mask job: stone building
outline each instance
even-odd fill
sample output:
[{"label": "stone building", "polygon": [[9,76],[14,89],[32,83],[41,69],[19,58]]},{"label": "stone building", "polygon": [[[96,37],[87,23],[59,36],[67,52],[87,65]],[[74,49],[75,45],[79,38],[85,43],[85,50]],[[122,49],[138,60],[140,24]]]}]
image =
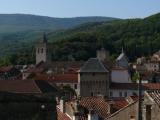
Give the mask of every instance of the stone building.
[{"label": "stone building", "polygon": [[143,112],[143,120],[160,120],[160,113],[159,115],[160,107],[160,91],[151,91],[149,92],[145,92],[144,97],[144,102],[143,104],[144,106],[143,109],[144,107]]},{"label": "stone building", "polygon": [[40,40],[40,42],[36,44],[36,64],[38,64],[43,61],[44,62],[46,62],[50,60],[51,58],[51,56],[49,52],[50,45],[49,45],[45,34],[44,33],[42,40]]},{"label": "stone building", "polygon": [[110,80],[109,74],[109,70],[107,70],[107,69],[102,62],[103,61],[101,61],[97,58],[90,58],[80,69],[78,75],[79,75],[78,77],[79,81],[78,79],[80,89],[79,94],[79,95],[84,97],[87,96],[95,96],[100,95],[108,97],[109,93],[109,82],[110,84],[109,80]]}]

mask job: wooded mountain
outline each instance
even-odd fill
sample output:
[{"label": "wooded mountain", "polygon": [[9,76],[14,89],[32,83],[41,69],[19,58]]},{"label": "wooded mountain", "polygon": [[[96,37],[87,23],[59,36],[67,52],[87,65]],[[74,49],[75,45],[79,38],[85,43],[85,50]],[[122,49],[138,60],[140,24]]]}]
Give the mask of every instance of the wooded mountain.
[{"label": "wooded mountain", "polygon": [[[48,32],[47,36],[50,42],[53,42],[54,47],[53,51],[53,60],[66,60],[70,57],[72,56],[73,57],[77,60],[86,60],[90,57],[95,57],[96,55],[96,50],[102,47],[106,48],[110,53],[112,58],[113,58],[117,57],[120,53],[121,52],[121,48],[123,47],[130,60],[135,60],[135,58],[140,56],[145,55],[147,56],[160,49],[160,14],[156,14],[151,16],[150,16],[143,19],[133,19],[119,20],[115,20],[104,22],[99,22],[85,23],[76,27],[69,29],[65,30],[61,30],[50,32]],[[25,59],[27,56],[31,57],[30,55],[26,54],[22,55],[20,54],[15,58],[21,58],[19,59],[21,60],[17,59],[18,63],[24,63],[24,60],[30,60],[30,57],[29,59]],[[23,48],[27,47],[29,46],[23,46]],[[32,50],[30,49],[26,49],[30,51]],[[25,61],[26,64],[29,61]],[[28,52],[29,54],[32,52]],[[11,60],[13,60],[14,56]],[[12,40],[14,37],[13,35]],[[31,33],[34,34],[34,32]],[[33,62],[33,57],[32,60]]]},{"label": "wooded mountain", "polygon": [[48,33],[48,32],[52,31],[68,29],[76,26],[82,24],[90,22],[113,21],[115,18],[103,17],[86,17],[66,18],[55,18],[43,16],[30,15],[22,14],[0,14],[0,57],[2,57],[6,55],[21,51],[30,47],[35,43],[32,42],[34,42],[39,39],[39,38],[43,33],[44,32]]},{"label": "wooded mountain", "polygon": [[[76,60],[83,59],[87,59],[90,57],[94,57],[96,53],[96,50],[102,47],[106,48],[111,54],[112,58],[113,58],[117,57],[120,53],[122,48],[123,47],[130,60],[135,60],[137,57],[145,55],[146,56],[150,55],[154,52],[160,49],[160,14],[156,14],[145,18],[143,19],[135,19],[117,20],[109,22],[104,22],[92,23],[80,26],[76,28],[65,31],[58,32],[58,33],[51,34],[50,41],[54,41],[55,49],[54,56],[53,54],[54,59],[67,59],[68,55],[73,56]],[[54,40],[57,39],[56,41]]]},{"label": "wooded mountain", "polygon": [[41,31],[50,30],[55,30],[71,28],[84,23],[89,22],[94,22],[109,21],[113,20],[116,18],[102,17],[84,17],[66,18],[57,18],[42,16],[31,15],[21,14],[0,14],[0,33],[18,32],[20,32],[32,30],[43,30]]}]

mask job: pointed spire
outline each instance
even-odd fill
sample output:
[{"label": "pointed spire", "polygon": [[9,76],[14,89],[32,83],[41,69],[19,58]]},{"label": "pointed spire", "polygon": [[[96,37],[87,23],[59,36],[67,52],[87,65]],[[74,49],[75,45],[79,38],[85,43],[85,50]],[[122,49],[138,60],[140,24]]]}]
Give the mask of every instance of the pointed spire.
[{"label": "pointed spire", "polygon": [[122,53],[124,53],[124,48],[122,46]]},{"label": "pointed spire", "polygon": [[45,43],[49,42],[47,40],[46,33],[44,31],[43,35],[43,39],[42,42]]}]

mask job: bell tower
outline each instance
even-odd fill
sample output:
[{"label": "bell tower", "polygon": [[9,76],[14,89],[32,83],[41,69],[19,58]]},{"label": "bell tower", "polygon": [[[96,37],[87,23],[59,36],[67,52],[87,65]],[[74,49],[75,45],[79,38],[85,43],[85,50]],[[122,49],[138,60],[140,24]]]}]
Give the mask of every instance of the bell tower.
[{"label": "bell tower", "polygon": [[36,64],[38,64],[43,61],[44,62],[48,61],[47,60],[48,52],[47,54],[48,50],[47,51],[48,47],[48,42],[46,36],[46,34],[44,33],[42,38],[38,44],[36,46]]}]

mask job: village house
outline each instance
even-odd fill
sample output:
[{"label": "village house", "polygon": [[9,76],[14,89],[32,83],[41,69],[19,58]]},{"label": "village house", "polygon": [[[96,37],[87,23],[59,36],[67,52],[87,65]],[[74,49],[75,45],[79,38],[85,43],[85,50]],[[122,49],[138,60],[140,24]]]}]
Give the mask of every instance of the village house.
[{"label": "village house", "polygon": [[160,91],[148,91],[150,92],[145,92],[144,96],[143,109],[143,120],[160,120],[160,117],[159,113],[160,109],[159,104],[160,106],[159,102],[160,104]]}]

